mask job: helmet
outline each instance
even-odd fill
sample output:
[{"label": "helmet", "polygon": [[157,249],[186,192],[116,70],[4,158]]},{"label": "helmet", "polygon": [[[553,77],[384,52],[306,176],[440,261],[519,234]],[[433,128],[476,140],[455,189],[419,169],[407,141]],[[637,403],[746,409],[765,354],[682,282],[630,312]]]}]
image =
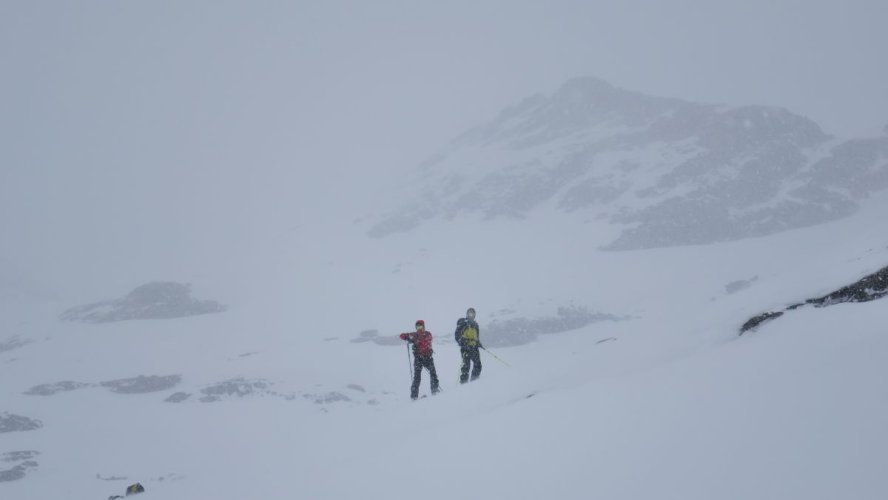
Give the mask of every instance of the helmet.
[{"label": "helmet", "polygon": [[425,326],[425,325],[424,321],[420,319],[415,322],[415,326],[420,326],[421,324],[424,328]]},{"label": "helmet", "polygon": [[466,317],[470,319],[472,319],[475,317],[476,313],[475,309],[473,308],[469,308],[466,313]]}]

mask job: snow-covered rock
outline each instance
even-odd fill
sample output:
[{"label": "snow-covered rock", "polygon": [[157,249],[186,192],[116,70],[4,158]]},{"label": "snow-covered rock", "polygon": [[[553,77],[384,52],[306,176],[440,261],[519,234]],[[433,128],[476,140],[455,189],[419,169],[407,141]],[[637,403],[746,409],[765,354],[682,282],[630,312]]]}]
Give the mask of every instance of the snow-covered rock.
[{"label": "snow-covered rock", "polygon": [[840,141],[825,134],[815,122],[782,108],[761,106],[726,107],[653,97],[616,88],[594,77],[569,81],[551,96],[535,96],[501,113],[493,120],[461,135],[415,171],[410,190],[422,195],[390,211],[367,230],[372,238],[411,230],[433,219],[451,220],[461,216],[523,218],[541,211],[551,210],[617,226],[619,235],[603,246],[611,251],[730,241],[814,225],[846,217],[858,209],[860,199],[888,188],[888,137]]},{"label": "snow-covered rock", "polygon": [[61,318],[65,320],[92,323],[101,323],[130,320],[149,319],[167,319],[221,312],[226,310],[225,306],[213,300],[199,300],[191,298],[191,285],[172,282],[152,282],[138,287],[121,299],[103,301],[72,308],[62,313]]}]

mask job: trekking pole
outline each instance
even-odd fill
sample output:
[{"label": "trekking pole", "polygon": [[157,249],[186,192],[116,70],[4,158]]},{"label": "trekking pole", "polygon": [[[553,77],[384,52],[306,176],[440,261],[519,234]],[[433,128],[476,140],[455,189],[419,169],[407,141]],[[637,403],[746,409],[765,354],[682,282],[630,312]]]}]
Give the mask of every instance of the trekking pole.
[{"label": "trekking pole", "polygon": [[481,346],[481,350],[482,349],[499,361],[508,367],[510,367],[510,365],[506,362],[485,348],[486,347]]},{"label": "trekking pole", "polygon": [[412,360],[411,358],[409,342],[408,341],[405,345],[406,349],[407,347],[408,361],[408,366],[411,379],[413,376]]}]

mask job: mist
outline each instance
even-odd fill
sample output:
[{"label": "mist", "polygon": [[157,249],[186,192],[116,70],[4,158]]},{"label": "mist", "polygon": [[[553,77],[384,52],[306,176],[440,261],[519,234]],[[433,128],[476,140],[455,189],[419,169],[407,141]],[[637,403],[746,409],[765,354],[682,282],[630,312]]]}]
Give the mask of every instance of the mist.
[{"label": "mist", "polygon": [[396,189],[401,178],[457,135],[530,95],[551,92],[571,77],[592,76],[648,94],[712,103],[778,105],[815,120],[827,133],[845,137],[879,135],[888,118],[888,99],[882,86],[888,71],[881,62],[888,37],[878,24],[888,11],[883,2],[747,2],[731,4],[684,0],[680,2],[633,1],[608,4],[581,2],[262,2],[249,5],[237,2],[5,2],[0,8],[0,56],[5,70],[0,86],[0,276],[17,289],[92,296],[109,289],[120,293],[149,278],[241,280],[277,239],[295,234],[307,240],[331,238],[380,205],[405,196]]},{"label": "mist", "polygon": [[[888,409],[884,296],[888,296],[888,96],[885,92],[888,5],[883,1],[453,1],[9,1],[0,8],[0,498],[112,498],[136,483],[160,498],[507,498],[884,499]],[[441,387],[415,362],[420,353],[398,334],[409,331],[423,318]],[[476,309],[480,351],[470,352],[455,323]],[[465,381],[470,356],[477,380]]]}]

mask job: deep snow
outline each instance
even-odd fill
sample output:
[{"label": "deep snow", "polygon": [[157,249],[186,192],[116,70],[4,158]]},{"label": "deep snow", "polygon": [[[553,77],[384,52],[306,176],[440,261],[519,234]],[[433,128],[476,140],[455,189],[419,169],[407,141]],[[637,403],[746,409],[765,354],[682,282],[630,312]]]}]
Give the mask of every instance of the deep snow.
[{"label": "deep snow", "polygon": [[[239,282],[240,294],[199,287],[200,297],[249,297],[231,304],[227,312],[181,319],[85,324],[59,321],[58,314],[75,303],[5,301],[1,342],[15,335],[21,345],[0,353],[2,410],[42,421],[42,429],[0,434],[0,452],[39,450],[38,465],[21,480],[0,483],[3,499],[106,498],[138,480],[147,488],[146,498],[512,498],[836,499],[882,499],[888,492],[884,451],[888,445],[888,395],[885,391],[888,311],[883,301],[802,310],[739,338],[738,327],[751,315],[834,289],[888,263],[888,234],[883,223],[887,200],[871,199],[855,217],[819,226],[725,244],[625,252],[595,251],[602,233],[577,231],[568,219],[461,223],[459,233],[477,242],[475,249],[459,244],[445,228],[427,228],[402,238],[369,241],[352,225],[299,247],[304,238],[283,243],[254,269],[253,280]],[[540,317],[567,303],[633,318],[626,321],[596,323],[576,331],[546,336],[531,344],[495,350],[508,367],[483,353],[484,371],[479,382],[458,386],[458,352],[451,339],[455,322],[469,305],[477,309],[483,334],[492,317]],[[351,341],[369,327],[389,336],[407,330],[421,317],[435,336],[435,356],[444,393],[411,403],[406,349]],[[117,394],[95,385],[47,396],[22,394],[33,386],[71,380],[89,384],[144,375],[182,375],[175,389],[141,394]],[[201,388],[238,378],[262,383],[269,389],[210,403],[199,402]],[[728,294],[726,284],[750,279],[750,287]],[[181,403],[163,402],[176,391],[193,394]],[[350,401],[322,401],[332,394],[345,395]],[[421,392],[429,392],[425,372]],[[303,237],[322,229],[306,228]]]}]

